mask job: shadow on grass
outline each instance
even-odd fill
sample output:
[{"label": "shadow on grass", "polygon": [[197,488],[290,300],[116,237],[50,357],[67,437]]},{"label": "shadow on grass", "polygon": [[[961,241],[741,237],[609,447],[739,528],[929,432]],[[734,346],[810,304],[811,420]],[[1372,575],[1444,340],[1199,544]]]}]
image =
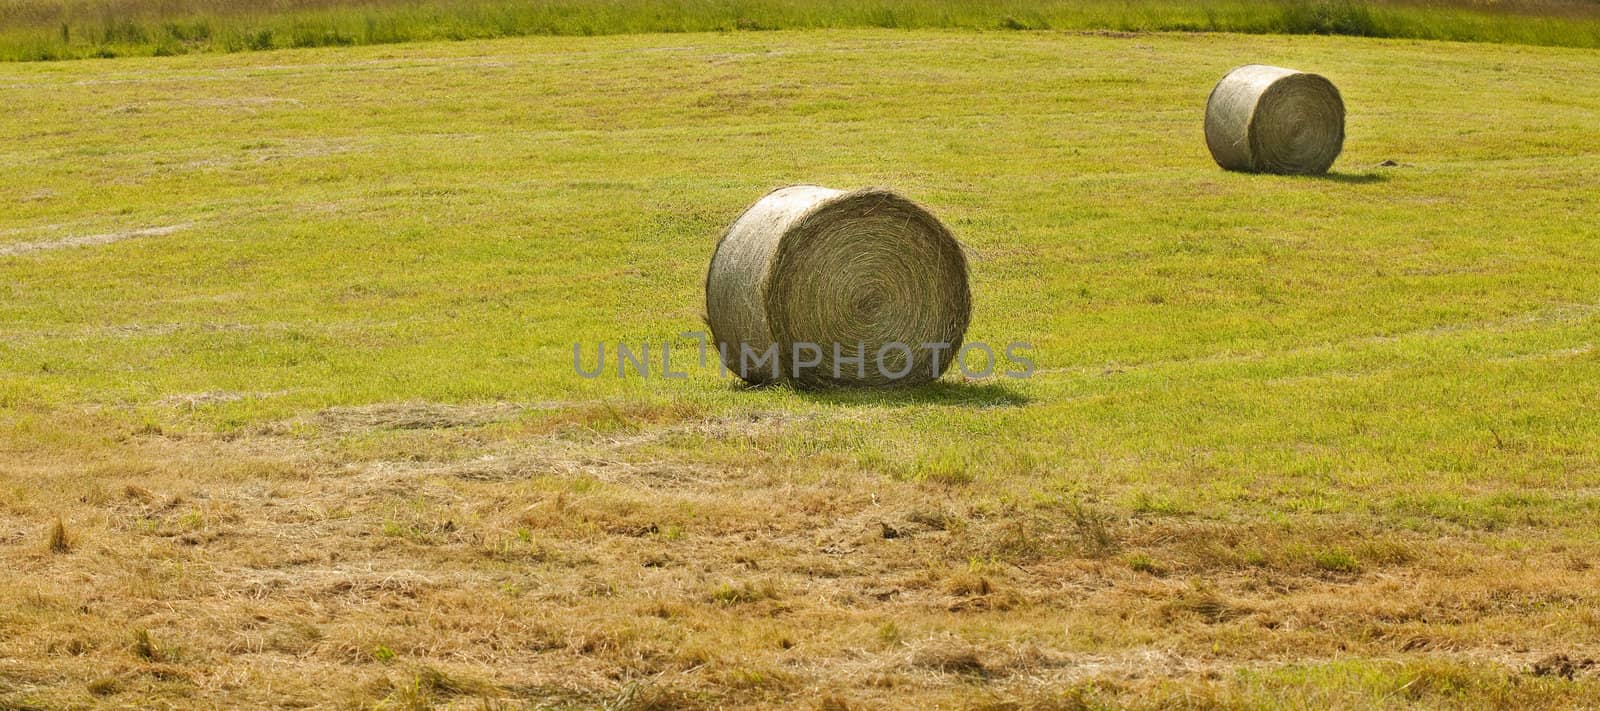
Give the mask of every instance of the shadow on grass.
[{"label": "shadow on grass", "polygon": [[1389,176],[1383,173],[1374,172],[1352,173],[1332,172],[1320,175],[1301,176],[1310,179],[1347,184],[1368,184],[1389,181]]},{"label": "shadow on grass", "polygon": [[892,406],[939,405],[979,408],[1024,406],[1030,402],[1029,398],[1005,384],[991,383],[954,382],[942,380],[918,386],[814,391],[793,390],[796,396],[818,403],[841,405],[888,405]]}]

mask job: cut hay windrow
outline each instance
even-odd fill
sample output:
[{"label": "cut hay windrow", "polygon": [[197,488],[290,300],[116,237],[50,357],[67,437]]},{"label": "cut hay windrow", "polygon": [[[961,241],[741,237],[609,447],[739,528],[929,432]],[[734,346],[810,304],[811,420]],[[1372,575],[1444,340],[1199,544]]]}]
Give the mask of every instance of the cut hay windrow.
[{"label": "cut hay windrow", "polygon": [[[887,189],[871,188],[848,192],[803,184],[779,189],[762,198],[734,222],[717,245],[706,279],[707,319],[725,367],[754,385],[783,379],[802,389],[918,384],[938,378],[959,352],[971,313],[966,260],[960,244],[942,223],[921,206]],[[768,352],[776,354],[776,364],[759,358]]]},{"label": "cut hay windrow", "polygon": [[1226,170],[1283,174],[1325,174],[1341,151],[1344,138],[1345,108],[1337,88],[1324,77],[1286,68],[1262,65],[1245,65],[1232,70],[1216,86],[1208,99],[1205,120],[1206,141],[1214,160]]}]

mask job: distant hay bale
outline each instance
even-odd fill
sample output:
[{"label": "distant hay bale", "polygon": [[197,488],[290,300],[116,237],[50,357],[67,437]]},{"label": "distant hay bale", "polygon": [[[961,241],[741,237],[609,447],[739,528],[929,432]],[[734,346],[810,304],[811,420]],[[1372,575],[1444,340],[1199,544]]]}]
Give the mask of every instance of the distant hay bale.
[{"label": "distant hay bale", "polygon": [[1324,77],[1281,67],[1247,64],[1231,71],[1215,86],[1207,102],[1205,126],[1207,144],[1216,162],[1227,170],[1284,174],[1325,174],[1343,148],[1345,108],[1337,88]]},{"label": "distant hay bale", "polygon": [[[753,385],[784,379],[803,389],[919,384],[934,380],[947,368],[959,350],[971,314],[966,259],[958,241],[933,215],[912,201],[886,189],[871,188],[848,192],[808,185],[781,188],[763,197],[734,222],[717,245],[706,279],[707,321],[726,368]],[[777,364],[760,362],[758,357],[776,346]]]}]

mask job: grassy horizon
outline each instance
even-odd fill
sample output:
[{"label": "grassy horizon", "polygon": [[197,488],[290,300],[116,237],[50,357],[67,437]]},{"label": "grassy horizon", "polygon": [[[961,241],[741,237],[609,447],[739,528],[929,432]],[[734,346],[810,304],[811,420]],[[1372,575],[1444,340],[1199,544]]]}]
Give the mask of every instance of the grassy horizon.
[{"label": "grassy horizon", "polygon": [[210,0],[11,0],[0,6],[0,61],[28,61],[261,50],[301,47],[390,44],[414,41],[458,40],[540,35],[585,35],[837,28],[1028,30],[1195,31],[1261,34],[1316,34],[1515,43],[1600,48],[1600,4],[1583,0],[1535,0],[1489,4],[1460,0],[1429,4],[1390,0],[1083,0],[1076,2],[1044,0],[866,0],[695,0],[680,3],[657,0],[553,0],[546,2],[506,2],[502,0],[298,0],[233,3]]}]

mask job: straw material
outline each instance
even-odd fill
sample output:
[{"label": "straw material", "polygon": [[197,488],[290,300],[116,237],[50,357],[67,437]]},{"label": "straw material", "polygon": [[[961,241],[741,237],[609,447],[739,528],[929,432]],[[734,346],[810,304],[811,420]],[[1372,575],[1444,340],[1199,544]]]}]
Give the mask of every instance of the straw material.
[{"label": "straw material", "polygon": [[[803,389],[917,384],[936,379],[947,367],[960,347],[971,314],[966,261],[960,244],[939,221],[919,205],[887,189],[871,188],[850,192],[806,185],[776,189],[747,210],[722,237],[712,258],[706,281],[707,319],[727,368],[752,384],[784,379]],[[821,363],[795,372],[795,343],[816,344]],[[761,354],[775,343],[779,361],[776,378],[768,365],[755,366],[743,353]],[[809,350],[799,353],[802,365],[819,357]],[[907,349],[888,347],[879,364],[880,349],[897,342]],[[922,348],[922,344],[947,344],[949,349]],[[850,360],[864,353],[864,366]],[[843,358],[835,364],[835,348]]]},{"label": "straw material", "polygon": [[1324,77],[1279,67],[1247,64],[1230,72],[1215,87],[1208,100],[1205,119],[1206,141],[1215,162],[1227,170],[1284,174],[1321,174],[1327,171],[1343,148],[1345,108],[1337,88]]}]

